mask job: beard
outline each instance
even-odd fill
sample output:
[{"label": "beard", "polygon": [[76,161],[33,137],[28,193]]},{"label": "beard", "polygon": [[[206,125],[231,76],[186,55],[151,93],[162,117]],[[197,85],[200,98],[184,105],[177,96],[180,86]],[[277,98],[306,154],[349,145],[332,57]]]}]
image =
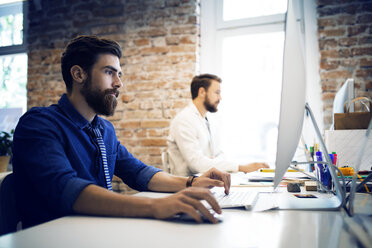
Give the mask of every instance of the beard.
[{"label": "beard", "polygon": [[[93,88],[92,83],[90,76],[88,76],[88,77],[85,81],[81,90],[81,93],[84,97],[89,106],[99,115],[111,116],[114,114],[116,106],[117,106],[117,100],[116,98],[118,97],[119,93],[118,89],[111,89],[101,90],[97,88]],[[115,96],[111,95],[115,93]]]},{"label": "beard", "polygon": [[206,110],[213,113],[218,111],[217,107],[219,103],[220,102],[217,102],[214,104],[211,103],[207,95],[206,94],[206,98],[204,102],[204,107],[205,105]]}]

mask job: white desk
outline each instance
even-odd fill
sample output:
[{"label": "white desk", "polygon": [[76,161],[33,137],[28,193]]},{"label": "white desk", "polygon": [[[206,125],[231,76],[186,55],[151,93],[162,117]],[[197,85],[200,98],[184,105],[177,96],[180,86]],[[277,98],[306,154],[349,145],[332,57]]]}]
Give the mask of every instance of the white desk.
[{"label": "white desk", "polygon": [[345,230],[343,223],[344,213],[337,211],[283,211],[253,212],[240,209],[223,211],[224,221],[218,224],[200,224],[139,218],[122,218],[88,217],[81,216],[65,217],[18,232],[0,237],[0,247],[35,247],[39,248],[92,247],[183,247],[187,248],[206,247],[308,247],[356,247],[355,241],[349,231]]}]

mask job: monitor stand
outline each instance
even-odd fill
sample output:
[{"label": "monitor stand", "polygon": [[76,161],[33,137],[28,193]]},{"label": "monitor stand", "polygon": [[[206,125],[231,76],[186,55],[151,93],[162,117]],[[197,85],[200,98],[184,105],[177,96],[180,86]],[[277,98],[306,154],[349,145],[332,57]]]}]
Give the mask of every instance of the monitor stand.
[{"label": "monitor stand", "polygon": [[[310,210],[337,210],[341,208],[344,204],[345,200],[345,191],[342,189],[334,167],[329,165],[329,169],[332,179],[333,184],[334,182],[335,192],[332,194],[315,194],[316,198],[298,198],[294,195],[290,194],[280,194],[274,197],[279,209],[287,209]],[[306,103],[305,108],[311,119],[315,132],[320,144],[320,147],[324,154],[325,159],[327,164],[332,164],[330,157],[317,124],[311,109],[308,103]]]}]

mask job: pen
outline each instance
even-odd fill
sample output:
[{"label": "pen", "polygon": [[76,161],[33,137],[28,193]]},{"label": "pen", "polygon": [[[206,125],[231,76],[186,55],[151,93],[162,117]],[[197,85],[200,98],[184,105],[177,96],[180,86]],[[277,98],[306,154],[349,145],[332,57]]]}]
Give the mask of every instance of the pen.
[{"label": "pen", "polygon": [[[318,180],[321,182],[319,183],[324,183],[324,168],[323,164],[319,164],[318,162],[317,167],[317,174]],[[316,154],[317,161],[322,161],[322,153],[319,151],[317,151]],[[319,191],[323,191],[319,185],[318,190]],[[316,145],[315,146],[316,148]]]},{"label": "pen", "polygon": [[[275,169],[262,169],[264,168],[260,169],[260,172],[275,172]],[[287,172],[298,172],[296,170],[292,169],[288,169]],[[303,169],[299,169],[302,171],[303,171]]]},{"label": "pen", "polygon": [[337,153],[336,152],[332,152],[333,156],[333,161],[331,162],[335,165],[337,165]]},{"label": "pen", "polygon": [[333,165],[334,163],[334,154],[329,154],[330,158],[332,162]]},{"label": "pen", "polygon": [[[312,160],[313,161],[314,161],[314,148],[312,145],[310,148],[310,153]],[[310,164],[310,169],[309,167],[310,170],[308,171],[313,172],[315,170],[313,162],[312,164]]]},{"label": "pen", "polygon": [[[323,165],[324,169],[324,175],[325,173],[324,181],[325,179],[325,184],[329,190],[330,188],[331,190],[332,183],[332,179],[330,174],[329,165]],[[334,160],[334,154],[329,154],[330,160],[331,160],[333,165],[334,161],[333,163]]]}]

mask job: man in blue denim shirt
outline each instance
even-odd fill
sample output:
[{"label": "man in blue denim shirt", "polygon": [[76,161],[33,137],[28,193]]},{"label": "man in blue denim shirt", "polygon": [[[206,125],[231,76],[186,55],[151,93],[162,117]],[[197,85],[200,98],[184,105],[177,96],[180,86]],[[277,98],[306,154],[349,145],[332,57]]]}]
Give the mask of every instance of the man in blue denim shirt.
[{"label": "man in blue denim shirt", "polygon": [[[17,204],[24,227],[28,227],[71,214],[84,214],[114,216],[151,217],[162,219],[171,217],[179,213],[186,213],[201,223],[200,213],[214,223],[218,222],[200,201],[205,199],[217,213],[221,213],[221,209],[207,188],[218,186],[224,187],[227,194],[230,186],[230,178],[229,174],[212,169],[199,177],[179,177],[167,174],[156,168],[145,164],[131,155],[117,139],[113,125],[108,121],[97,116],[100,115],[113,116],[119,93],[118,89],[123,85],[120,78],[122,73],[120,65],[121,47],[114,41],[93,36],[80,36],[70,42],[62,56],[62,74],[66,85],[67,93],[62,96],[57,104],[46,107],[31,108],[20,120],[14,133],[13,164],[16,181]],[[174,195],[161,199],[152,199],[119,194],[107,189],[114,173],[133,189],[169,192],[178,192]],[[92,128],[100,131],[104,145],[103,149],[91,132]]]}]

